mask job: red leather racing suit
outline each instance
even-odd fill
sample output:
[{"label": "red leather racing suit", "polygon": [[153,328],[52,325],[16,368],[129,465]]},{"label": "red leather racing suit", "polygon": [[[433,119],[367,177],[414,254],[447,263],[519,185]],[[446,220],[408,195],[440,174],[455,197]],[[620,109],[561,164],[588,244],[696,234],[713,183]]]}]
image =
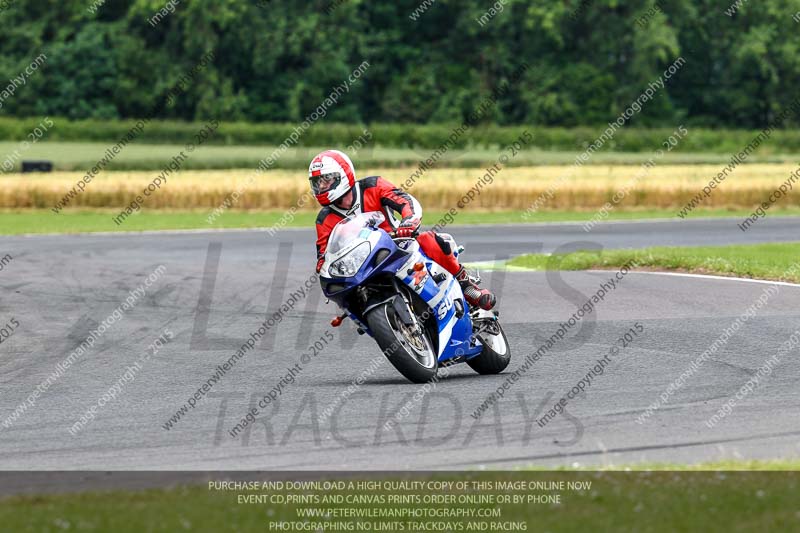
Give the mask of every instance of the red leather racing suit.
[{"label": "red leather racing suit", "polygon": [[[409,217],[422,220],[422,208],[418,201],[412,196],[379,176],[370,176],[357,181],[353,188],[354,199],[350,210],[343,210],[332,204],[322,208],[316,220],[317,240],[317,260],[316,271],[319,272],[323,263],[329,237],[335,225],[347,216],[358,213],[381,211],[386,219],[379,226],[387,232],[394,231],[399,223],[394,214],[398,213],[401,219]],[[458,273],[460,265],[453,253],[451,242],[432,231],[427,231],[417,235],[417,240],[423,252],[430,258],[454,275]]]}]

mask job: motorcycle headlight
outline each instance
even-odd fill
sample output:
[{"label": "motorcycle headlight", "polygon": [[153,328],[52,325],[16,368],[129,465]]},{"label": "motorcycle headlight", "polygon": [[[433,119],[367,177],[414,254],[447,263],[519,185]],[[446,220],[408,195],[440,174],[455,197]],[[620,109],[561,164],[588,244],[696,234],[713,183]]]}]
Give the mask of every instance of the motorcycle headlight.
[{"label": "motorcycle headlight", "polygon": [[349,277],[355,275],[367,259],[371,252],[371,246],[369,242],[363,242],[339,259],[333,262],[329,268],[329,274],[339,277]]}]

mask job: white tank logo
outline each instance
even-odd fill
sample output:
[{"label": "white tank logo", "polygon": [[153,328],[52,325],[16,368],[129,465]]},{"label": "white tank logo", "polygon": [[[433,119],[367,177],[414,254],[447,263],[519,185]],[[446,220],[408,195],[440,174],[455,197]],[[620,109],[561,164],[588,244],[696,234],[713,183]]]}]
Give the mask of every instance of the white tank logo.
[{"label": "white tank logo", "polygon": [[437,318],[442,321],[453,304],[453,301],[449,298],[445,298],[438,308],[437,311]]}]

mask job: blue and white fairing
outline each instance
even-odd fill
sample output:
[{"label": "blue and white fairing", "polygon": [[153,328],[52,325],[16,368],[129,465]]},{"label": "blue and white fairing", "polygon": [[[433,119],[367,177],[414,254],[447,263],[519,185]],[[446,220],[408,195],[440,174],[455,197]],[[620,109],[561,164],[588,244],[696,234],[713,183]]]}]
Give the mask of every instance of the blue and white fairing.
[{"label": "blue and white fairing", "polygon": [[[416,293],[429,307],[438,327],[438,359],[440,363],[459,357],[470,358],[480,354],[482,347],[479,343],[471,347],[472,324],[460,285],[451,274],[424,254],[415,240],[395,241],[378,226],[384,219],[382,213],[374,212],[354,215],[340,222],[331,233],[324,262],[319,273],[324,294],[344,308],[349,293],[377,274],[390,273]],[[351,312],[350,317],[371,336],[370,328]],[[426,267],[416,271],[413,266],[420,263]]]},{"label": "blue and white fairing", "polygon": [[[462,355],[468,358],[481,352],[481,346],[470,348],[470,340],[472,336],[472,325],[461,287],[455,278],[441,266],[430,259],[420,250],[419,245],[414,239],[401,243],[400,247],[405,249],[410,254],[407,260],[396,272],[396,277],[413,290],[428,304],[437,321],[439,333],[439,363]],[[422,262],[426,268],[420,271],[409,274],[415,264]],[[443,281],[434,282],[434,277]]]}]

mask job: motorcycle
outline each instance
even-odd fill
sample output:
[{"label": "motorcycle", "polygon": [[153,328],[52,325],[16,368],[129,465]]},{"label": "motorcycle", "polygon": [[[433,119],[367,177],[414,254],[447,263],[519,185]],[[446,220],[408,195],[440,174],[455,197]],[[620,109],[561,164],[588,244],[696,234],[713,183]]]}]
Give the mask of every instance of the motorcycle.
[{"label": "motorcycle", "polygon": [[[330,323],[338,327],[347,316],[356,323],[358,333],[372,336],[392,365],[411,382],[424,383],[434,379],[439,368],[465,362],[479,374],[498,374],[509,365],[511,355],[506,336],[500,324],[497,311],[471,308],[464,297],[460,283],[448,271],[423,254],[415,238],[400,238],[378,227],[386,219],[380,211],[352,215],[339,222],[332,230],[320,272],[320,283],[325,296],[345,311]],[[455,255],[464,251],[460,246]]]}]

